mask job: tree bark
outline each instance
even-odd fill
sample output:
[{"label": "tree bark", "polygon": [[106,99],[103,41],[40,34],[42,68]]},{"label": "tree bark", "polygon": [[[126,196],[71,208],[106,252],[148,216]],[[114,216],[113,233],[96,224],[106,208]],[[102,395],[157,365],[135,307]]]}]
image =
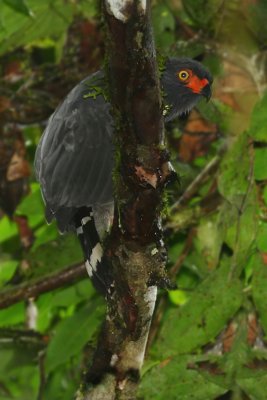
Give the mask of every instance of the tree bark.
[{"label": "tree bark", "polygon": [[106,68],[110,96],[116,128],[117,165],[114,173],[115,191],[115,215],[111,234],[107,241],[105,253],[114,279],[107,296],[107,314],[92,363],[88,368],[84,384],[77,395],[76,400],[96,400],[135,399],[141,367],[143,363],[146,345],[157,294],[157,286],[168,286],[169,282],[165,272],[165,263],[166,255],[162,237],[161,221],[162,195],[165,186],[173,174],[164,145],[164,126],[159,81],[154,44],[151,26],[149,1],[141,0],[127,0],[121,1],[103,0],[103,9],[106,31],[106,49],[107,57]]}]

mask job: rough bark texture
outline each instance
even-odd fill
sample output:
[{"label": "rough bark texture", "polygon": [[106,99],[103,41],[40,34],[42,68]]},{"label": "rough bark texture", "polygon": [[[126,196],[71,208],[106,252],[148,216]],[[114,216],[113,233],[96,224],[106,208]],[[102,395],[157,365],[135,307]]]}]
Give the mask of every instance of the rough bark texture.
[{"label": "rough bark texture", "polygon": [[160,92],[153,37],[151,29],[149,4],[144,1],[133,0],[119,1],[107,0],[102,2],[107,34],[107,70],[110,98],[116,123],[116,137],[118,150],[117,168],[115,172],[116,194],[115,218],[111,235],[107,242],[106,252],[113,275],[114,281],[107,297],[107,313],[94,358],[85,379],[86,383],[79,392],[76,399],[104,400],[125,399],[135,399],[140,372],[143,362],[146,345],[157,293],[157,286],[168,286],[168,280],[165,275],[165,250],[163,246],[160,214],[162,205],[162,194],[164,187],[172,175],[167,153],[164,148],[164,127]]}]

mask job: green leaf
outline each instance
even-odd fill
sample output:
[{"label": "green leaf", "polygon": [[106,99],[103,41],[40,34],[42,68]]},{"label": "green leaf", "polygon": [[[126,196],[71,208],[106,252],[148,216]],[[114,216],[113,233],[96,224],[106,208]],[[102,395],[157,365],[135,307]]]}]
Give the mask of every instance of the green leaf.
[{"label": "green leaf", "polygon": [[[32,42],[37,39],[48,37],[59,39],[65,32],[72,20],[74,13],[74,8],[70,1],[63,4],[62,0],[44,1],[28,0],[27,3],[35,18],[30,18],[24,14],[16,12],[8,6],[4,5],[1,8],[1,20],[4,28],[0,31],[0,54],[10,51],[14,48],[20,46],[28,45]],[[13,0],[14,4],[17,0]]]},{"label": "green leaf", "polygon": [[251,121],[249,131],[249,135],[252,136],[255,141],[263,142],[267,143],[267,119],[266,115],[267,105],[267,92],[266,92],[259,102],[256,104],[253,110],[251,117]]},{"label": "green leaf", "polygon": [[62,321],[56,328],[55,334],[51,340],[48,347],[45,363],[47,373],[52,371],[64,363],[70,360],[71,357],[79,353],[84,346],[91,338],[93,334],[99,325],[103,313],[103,309],[98,306],[94,302],[76,312],[73,316]]},{"label": "green leaf", "polygon": [[212,30],[216,21],[216,17],[219,13],[220,8],[222,7],[222,3],[218,0],[210,0],[212,1],[201,0],[196,2],[195,0],[184,0],[183,4],[185,11],[188,15],[193,23],[196,27],[204,29],[205,31]]},{"label": "green leaf", "polygon": [[5,215],[0,221],[0,243],[12,238],[13,237],[17,235],[18,233],[17,225],[13,222],[7,217]]},{"label": "green leaf", "polygon": [[260,252],[266,252],[267,254],[267,223],[263,222],[260,222],[259,227],[259,231],[257,237],[256,243],[257,247]]},{"label": "green leaf", "polygon": [[56,239],[59,235],[59,234],[55,221],[52,221],[54,222],[50,224],[46,224],[37,229],[34,233],[35,239],[34,243],[31,249],[31,251],[35,251],[38,247],[48,242]]},{"label": "green leaf", "polygon": [[31,183],[31,193],[23,199],[19,205],[16,210],[16,214],[19,215],[27,216],[28,222],[31,228],[33,228],[39,224],[43,221],[44,223],[44,204],[41,196],[40,187],[39,183]]},{"label": "green leaf", "polygon": [[6,327],[11,325],[15,325],[20,323],[24,323],[25,319],[25,307],[23,302],[21,302],[2,310],[0,310],[0,326],[2,326]]},{"label": "green leaf", "polygon": [[6,283],[13,275],[18,265],[18,261],[16,260],[1,260],[0,258],[0,285],[2,285]]},{"label": "green leaf", "polygon": [[250,172],[250,163],[248,143],[248,138],[246,134],[242,134],[235,141],[230,150],[226,154],[222,162],[220,169],[220,173],[218,181],[218,187],[219,191],[223,196],[226,199],[233,205],[239,208],[243,202],[244,197],[247,193],[249,185],[248,177]]},{"label": "green leaf", "polygon": [[213,269],[217,266],[219,259],[222,243],[221,231],[218,228],[218,224],[216,219],[210,217],[207,219],[202,219],[197,229],[197,234],[194,242],[196,247],[196,249],[199,253],[201,257],[205,259],[207,271],[209,271]]},{"label": "green leaf", "polygon": [[242,302],[242,288],[241,283],[238,279],[229,280],[229,264],[227,263],[212,273],[199,285],[194,294],[186,304],[178,309],[172,309],[167,311],[162,327],[156,349],[161,357],[167,357],[188,352],[213,340],[216,336],[224,327],[227,322],[239,308]]},{"label": "green leaf", "polygon": [[[39,371],[36,365],[33,365],[32,359],[27,366],[26,360],[22,360],[21,354],[17,351],[13,351],[9,351],[11,358],[10,363],[8,363],[3,374],[1,371],[1,382],[0,399],[3,400],[11,399],[22,400],[27,400],[36,398],[36,393],[38,393],[39,379]],[[1,364],[4,357],[5,360],[5,351],[1,349]],[[7,389],[7,393],[6,391],[1,389]],[[27,356],[26,353],[24,358]],[[35,358],[37,355],[35,353]]]},{"label": "green leaf", "polygon": [[25,0],[3,0],[6,5],[7,5],[15,11],[24,15],[33,17],[33,13],[29,7],[28,6]]},{"label": "green leaf", "polygon": [[30,271],[32,277],[37,277],[54,271],[81,262],[83,257],[81,249],[77,239],[74,235],[69,234],[69,235],[60,236],[55,240],[48,242],[43,245],[36,248],[29,252],[25,257],[31,266],[32,267]]},{"label": "green leaf", "polygon": [[263,199],[266,206],[267,204],[267,186],[265,186],[263,190]]},{"label": "green leaf", "polygon": [[181,290],[177,289],[179,290],[173,290],[168,293],[170,301],[174,304],[177,305],[181,305],[185,304],[188,300],[189,299],[188,295],[185,291]]},{"label": "green leaf", "polygon": [[259,370],[255,371],[251,369],[249,370],[249,374],[250,375],[245,378],[241,379],[237,379],[237,381],[238,385],[242,388],[249,397],[251,399],[262,400],[266,400],[266,396],[267,378],[266,369]]},{"label": "green leaf", "polygon": [[209,379],[200,374],[199,372],[189,368],[188,365],[190,362],[190,357],[186,356],[181,356],[168,360],[167,360],[149,370],[143,377],[139,390],[139,395],[146,399],[161,400],[166,398],[170,399],[189,400],[213,400],[227,391],[227,388],[218,385],[214,383]]},{"label": "green leaf", "polygon": [[267,157],[267,148],[256,148],[255,151],[255,160],[254,169],[255,179],[258,180],[263,180],[267,179],[267,161],[266,163]]},{"label": "green leaf", "polygon": [[153,7],[152,12],[152,20],[154,29],[155,39],[157,46],[161,47],[163,50],[169,47],[174,41],[174,36],[175,20],[173,15],[169,8],[164,5],[157,4],[159,5]]},{"label": "green leaf", "polygon": [[52,400],[75,399],[75,393],[80,383],[80,367],[81,361],[76,356],[73,361],[69,367],[65,365],[56,369],[49,377],[47,381],[44,389],[43,398]]},{"label": "green leaf", "polygon": [[267,331],[267,299],[266,295],[267,281],[267,266],[264,264],[260,254],[255,254],[252,261],[254,265],[252,281],[251,285],[252,287],[252,294],[254,303],[259,314],[261,323],[266,335]]}]

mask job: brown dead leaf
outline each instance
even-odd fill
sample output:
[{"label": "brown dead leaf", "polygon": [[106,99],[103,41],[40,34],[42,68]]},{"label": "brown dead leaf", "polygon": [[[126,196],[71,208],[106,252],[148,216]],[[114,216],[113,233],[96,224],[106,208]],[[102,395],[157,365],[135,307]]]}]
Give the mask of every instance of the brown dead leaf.
[{"label": "brown dead leaf", "polygon": [[6,98],[8,97],[0,96],[0,113],[2,113],[7,110],[11,107],[11,104],[10,99]]},{"label": "brown dead leaf", "polygon": [[261,256],[264,264],[267,265],[267,253],[261,253]]},{"label": "brown dead leaf", "polygon": [[231,322],[228,326],[223,335],[223,340],[222,338],[223,344],[223,352],[227,352],[231,351],[232,346],[235,339],[235,334],[237,330],[238,326],[237,323],[233,322]]},{"label": "brown dead leaf", "polygon": [[18,179],[30,176],[31,173],[29,165],[27,161],[22,156],[17,153],[14,153],[10,161],[7,171],[6,178],[8,182],[14,181]]},{"label": "brown dead leaf", "polygon": [[257,319],[255,314],[249,314],[248,317],[248,323],[247,340],[248,342],[252,347],[256,341],[258,334],[258,326]]}]

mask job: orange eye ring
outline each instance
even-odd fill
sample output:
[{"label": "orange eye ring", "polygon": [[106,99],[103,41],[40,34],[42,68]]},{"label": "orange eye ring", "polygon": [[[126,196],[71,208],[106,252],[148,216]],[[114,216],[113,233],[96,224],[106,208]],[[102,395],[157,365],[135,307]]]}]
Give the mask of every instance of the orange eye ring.
[{"label": "orange eye ring", "polygon": [[179,70],[178,77],[181,81],[186,81],[189,77],[189,73],[185,70],[181,70],[180,72]]}]

